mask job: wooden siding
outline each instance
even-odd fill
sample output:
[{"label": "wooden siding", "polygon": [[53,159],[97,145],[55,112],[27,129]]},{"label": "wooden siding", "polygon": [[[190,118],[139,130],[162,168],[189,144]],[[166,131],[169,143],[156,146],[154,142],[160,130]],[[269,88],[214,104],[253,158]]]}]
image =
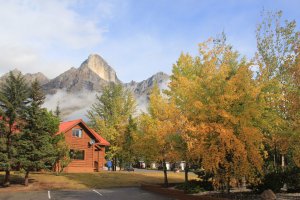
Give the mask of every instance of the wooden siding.
[{"label": "wooden siding", "polygon": [[[70,149],[79,150],[83,150],[85,151],[84,160],[72,160],[70,164],[65,168],[65,172],[93,172],[94,170],[95,153],[95,149],[94,145],[89,145],[91,138],[95,139],[93,137],[85,127],[80,124],[78,124],[71,129],[65,133],[65,137],[67,144],[68,144]],[[81,129],[82,131],[82,137],[80,138],[76,137],[72,135],[72,130],[74,129]],[[99,163],[105,161],[100,161],[98,160]],[[105,157],[101,156],[99,157],[103,158]],[[102,167],[99,166],[100,170]]]}]

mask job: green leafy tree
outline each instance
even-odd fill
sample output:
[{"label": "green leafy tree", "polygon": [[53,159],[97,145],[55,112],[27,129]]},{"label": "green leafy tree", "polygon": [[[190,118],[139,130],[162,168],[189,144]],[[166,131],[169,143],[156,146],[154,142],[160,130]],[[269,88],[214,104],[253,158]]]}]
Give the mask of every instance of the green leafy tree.
[{"label": "green leafy tree", "polygon": [[[285,168],[285,156],[288,155],[291,150],[291,141],[295,146],[293,138],[299,134],[296,127],[299,127],[297,123],[299,117],[297,109],[297,101],[299,101],[299,83],[296,77],[297,71],[297,58],[299,58],[299,46],[300,42],[299,33],[296,29],[296,22],[294,21],[282,20],[282,11],[277,12],[263,12],[263,17],[262,22],[258,25],[256,37],[257,37],[257,45],[258,51],[256,61],[260,68],[259,72],[258,79],[262,88],[262,96],[265,104],[264,117],[260,124],[260,126],[268,139],[269,153],[269,158],[266,163],[272,163],[271,160],[273,160],[273,168],[276,172],[278,169],[277,165],[278,165],[280,161],[283,169]],[[272,165],[268,165],[268,170]]]},{"label": "green leafy tree", "polygon": [[24,79],[21,73],[16,75],[10,72],[4,83],[1,87],[0,92],[0,108],[1,120],[0,131],[1,135],[0,140],[1,145],[0,150],[0,164],[2,169],[5,170],[5,176],[3,186],[10,186],[10,172],[14,163],[16,152],[15,148],[18,145],[14,139],[14,135],[19,131],[22,125],[21,117],[23,113],[28,96],[28,89]]},{"label": "green leafy tree", "polygon": [[132,116],[135,111],[135,101],[131,93],[123,88],[121,84],[113,84],[113,83],[104,88],[101,96],[97,95],[96,97],[97,101],[92,105],[90,109],[87,113],[87,117],[90,119],[90,124],[96,131],[101,132],[103,137],[110,142],[110,145],[108,153],[108,157],[113,160],[113,170],[116,170],[117,160],[121,157],[122,153],[122,146],[124,143],[124,134],[129,121],[130,116]]},{"label": "green leafy tree", "polygon": [[52,144],[53,143],[55,150],[55,166],[54,166],[57,173],[58,174],[62,172],[63,172],[64,168],[68,166],[68,165],[71,161],[70,156],[70,149],[68,145],[65,140],[65,135],[62,133],[54,136]]},{"label": "green leafy tree", "polygon": [[122,147],[122,158],[121,158],[124,164],[131,166],[131,165],[134,161],[136,157],[135,158],[134,142],[137,132],[137,123],[134,121],[136,120],[131,117],[133,116],[129,116],[128,124],[124,133],[124,137]]}]

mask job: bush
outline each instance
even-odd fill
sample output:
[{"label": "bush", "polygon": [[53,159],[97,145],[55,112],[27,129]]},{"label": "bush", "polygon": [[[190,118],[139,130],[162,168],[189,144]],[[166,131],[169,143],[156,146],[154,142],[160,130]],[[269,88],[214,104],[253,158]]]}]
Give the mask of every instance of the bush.
[{"label": "bush", "polygon": [[186,187],[187,189],[187,193],[191,194],[196,193],[202,192],[205,191],[209,191],[213,189],[212,184],[210,182],[206,182],[200,181],[192,180],[188,182],[187,185],[184,183],[179,184],[175,186],[175,188],[181,190],[185,190]]},{"label": "bush", "polygon": [[260,193],[264,191],[265,190],[270,189],[275,192],[280,192],[281,188],[283,188],[284,184],[287,184],[288,190],[289,191],[300,191],[300,169],[298,168],[290,168],[285,171],[271,172],[265,175],[265,176],[262,180],[261,184],[257,185],[251,187],[254,191]]}]

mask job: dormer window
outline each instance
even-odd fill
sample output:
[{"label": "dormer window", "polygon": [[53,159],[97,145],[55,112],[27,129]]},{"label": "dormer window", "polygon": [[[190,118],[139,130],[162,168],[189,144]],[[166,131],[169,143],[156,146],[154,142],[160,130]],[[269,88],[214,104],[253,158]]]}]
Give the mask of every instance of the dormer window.
[{"label": "dormer window", "polygon": [[83,138],[82,137],[82,130],[80,129],[73,129],[72,132],[73,137]]}]

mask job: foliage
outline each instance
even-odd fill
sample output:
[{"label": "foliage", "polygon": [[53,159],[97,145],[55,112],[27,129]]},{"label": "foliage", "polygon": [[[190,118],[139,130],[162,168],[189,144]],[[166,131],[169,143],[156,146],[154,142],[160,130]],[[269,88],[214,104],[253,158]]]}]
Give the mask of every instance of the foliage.
[{"label": "foliage", "polygon": [[270,189],[275,192],[279,192],[282,187],[283,187],[284,183],[284,175],[283,173],[275,172],[271,172],[273,173],[266,174],[262,180],[262,183],[255,187],[254,186],[254,191],[261,193],[265,190]]},{"label": "foliage", "polygon": [[140,133],[138,137],[136,148],[140,155],[142,157],[146,160],[151,161],[162,161],[165,177],[165,186],[169,185],[168,184],[166,165],[166,161],[176,161],[178,158],[178,153],[179,152],[175,151],[173,139],[176,134],[178,134],[180,123],[181,116],[180,118],[179,112],[174,103],[168,99],[164,98],[161,94],[159,89],[156,84],[150,95],[149,114],[143,114],[140,118]]},{"label": "foliage", "polygon": [[59,173],[63,172],[64,168],[68,166],[68,165],[71,161],[70,156],[70,149],[68,145],[65,140],[65,136],[62,132],[61,134],[55,135],[53,138],[52,144],[54,145],[55,153],[55,161],[57,173]]},{"label": "foliage", "polygon": [[122,155],[122,146],[124,143],[124,134],[129,121],[130,115],[131,117],[135,110],[135,102],[130,92],[126,90],[119,84],[111,84],[105,87],[101,96],[96,95],[96,103],[93,104],[87,114],[87,116],[90,120],[90,124],[96,131],[101,132],[103,137],[110,142],[110,146],[107,155],[109,159],[114,158],[116,165],[116,159]]},{"label": "foliage", "polygon": [[0,148],[0,164],[6,173],[4,181],[4,186],[10,186],[10,171],[15,164],[15,157],[17,154],[16,149],[15,149],[18,145],[14,139],[14,134],[17,133],[22,125],[21,117],[24,111],[25,106],[28,95],[27,86],[24,79],[20,73],[16,75],[10,72],[4,83],[1,87],[0,92],[0,114],[1,119],[0,132],[1,133],[0,140],[1,147]]},{"label": "foliage", "polygon": [[200,181],[192,180],[187,183],[184,183],[176,185],[175,188],[181,190],[185,190],[185,188],[188,188],[186,192],[189,194],[197,193],[207,191],[207,190],[211,190],[212,188],[212,184],[210,189],[209,186],[206,186],[206,190],[203,186],[203,183]]},{"label": "foliage", "polygon": [[220,187],[232,178],[240,179],[245,175],[249,180],[254,177],[256,173],[261,173],[263,161],[261,153],[262,149],[262,134],[259,128],[256,127],[255,122],[260,120],[261,108],[258,98],[260,93],[260,88],[253,79],[253,75],[250,69],[251,63],[246,62],[245,59],[239,59],[237,52],[232,51],[232,48],[223,42],[215,43],[211,40],[207,42],[199,45],[199,56],[193,57],[187,54],[182,54],[173,68],[173,74],[171,78],[170,89],[169,94],[188,121],[185,125],[185,134],[183,134],[190,155],[196,160],[200,160],[203,168],[214,175],[214,183],[216,187]]},{"label": "foliage", "polygon": [[289,152],[294,153],[293,160],[297,163],[297,149],[300,144],[298,139],[300,135],[299,126],[299,97],[300,91],[299,78],[296,78],[299,68],[299,45],[300,43],[299,32],[295,30],[296,26],[296,21],[282,21],[282,12],[280,11],[275,13],[271,12],[263,13],[265,15],[262,21],[257,28],[257,42],[258,52],[255,60],[259,67],[258,81],[262,88],[261,100],[264,105],[264,110],[262,114],[265,117],[257,123],[262,130],[265,136],[265,145],[269,145],[269,155],[273,155],[266,158],[266,163],[269,163],[266,169],[266,173],[270,173],[270,169],[277,171],[280,161],[283,169],[287,163],[284,160]]},{"label": "foliage", "polygon": [[122,150],[121,159],[123,163],[123,164],[131,166],[135,159],[134,152],[135,152],[134,147],[134,140],[136,136],[137,132],[137,123],[134,121],[136,120],[131,117],[133,116],[129,116],[128,124],[124,133],[123,138]]},{"label": "foliage", "polygon": [[29,184],[28,183],[28,175],[30,171],[36,171],[50,167],[54,166],[56,154],[56,150],[52,143],[54,135],[58,130],[59,120],[51,113],[41,107],[44,102],[45,97],[41,88],[41,87],[37,81],[34,81],[31,86],[29,90],[29,95],[28,104],[25,109],[23,117],[23,121],[25,125],[23,129],[22,128],[22,133],[18,135],[18,145],[17,150],[18,154],[17,158],[19,167],[25,170],[26,174],[25,181],[25,185]]}]

